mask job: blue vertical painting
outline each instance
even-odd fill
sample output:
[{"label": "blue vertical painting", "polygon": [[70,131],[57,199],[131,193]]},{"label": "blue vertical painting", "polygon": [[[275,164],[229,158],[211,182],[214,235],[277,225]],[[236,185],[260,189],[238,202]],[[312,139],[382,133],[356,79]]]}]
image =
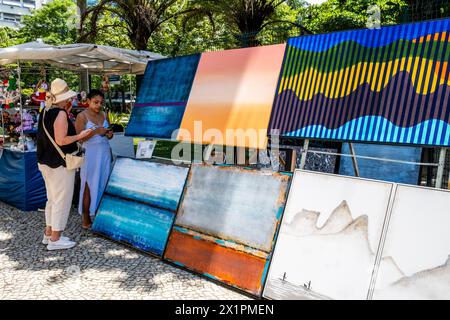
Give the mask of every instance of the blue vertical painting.
[{"label": "blue vertical painting", "polygon": [[[420,166],[416,165],[391,162],[357,158],[357,162],[361,177],[398,183],[417,185],[420,171]],[[357,156],[364,156],[400,160],[412,162],[420,162],[421,158],[422,148],[418,147],[397,146],[365,144],[357,143],[353,145]],[[351,157],[341,157],[340,168],[340,174],[345,175],[354,176],[355,174]],[[342,149],[342,154],[350,154],[348,143],[344,143]]]},{"label": "blue vertical painting", "polygon": [[104,235],[118,241],[123,241],[137,248],[157,255],[162,256],[176,213],[177,208],[183,191],[189,168],[172,165],[125,158],[117,158],[93,225],[93,231]]},{"label": "blue vertical painting", "polygon": [[179,129],[189,96],[199,61],[201,55],[190,55],[181,57],[157,60],[149,62],[137,97],[136,103],[132,111],[129,123],[126,129],[126,135],[144,137],[155,138],[170,139],[174,130]]}]

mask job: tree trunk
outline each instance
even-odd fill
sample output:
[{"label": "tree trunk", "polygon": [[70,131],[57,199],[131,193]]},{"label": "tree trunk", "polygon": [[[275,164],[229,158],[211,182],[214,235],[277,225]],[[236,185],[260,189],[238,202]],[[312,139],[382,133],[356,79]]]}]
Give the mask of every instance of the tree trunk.
[{"label": "tree trunk", "polygon": [[87,7],[87,0],[77,0],[77,13],[80,20],[80,24],[77,27],[77,38],[80,39],[81,35],[81,18],[86,11]]},{"label": "tree trunk", "polygon": [[80,14],[82,14],[86,11],[87,7],[87,0],[77,0],[77,5],[80,10]]},{"label": "tree trunk", "polygon": [[138,35],[134,42],[136,51],[137,50],[147,50],[147,44],[149,39],[150,38],[142,35]]}]

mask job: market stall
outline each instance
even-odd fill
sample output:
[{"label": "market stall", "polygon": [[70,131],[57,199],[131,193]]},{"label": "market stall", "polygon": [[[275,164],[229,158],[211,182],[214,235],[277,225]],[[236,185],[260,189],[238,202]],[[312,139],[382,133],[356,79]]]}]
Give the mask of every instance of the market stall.
[{"label": "market stall", "polygon": [[[0,66],[4,72],[2,82],[0,86],[1,118],[0,147],[0,200],[22,210],[29,211],[44,207],[46,199],[44,182],[37,166],[35,139],[37,131],[37,123],[38,113],[42,106],[48,86],[44,78],[34,86],[36,90],[32,93],[30,101],[25,102],[22,94],[21,77],[25,62],[39,63],[47,66],[69,70],[79,73],[80,77],[87,77],[92,74],[105,76],[131,74],[136,75],[144,73],[148,61],[163,58],[161,55],[145,51],[136,51],[92,44],[72,44],[56,46],[51,46],[40,41],[36,41],[15,46],[0,49]],[[84,98],[80,94],[80,100],[73,103],[78,103]]]}]

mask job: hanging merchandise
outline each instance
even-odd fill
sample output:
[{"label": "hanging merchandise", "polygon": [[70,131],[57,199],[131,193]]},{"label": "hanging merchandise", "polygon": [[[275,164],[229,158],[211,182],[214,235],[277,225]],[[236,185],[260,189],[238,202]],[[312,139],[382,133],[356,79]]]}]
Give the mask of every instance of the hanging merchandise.
[{"label": "hanging merchandise", "polygon": [[104,93],[108,92],[110,88],[109,83],[109,77],[105,75],[104,74],[101,85],[101,89]]},{"label": "hanging merchandise", "polygon": [[10,76],[9,79],[7,89],[8,92],[13,92],[17,90],[17,80],[14,75]]},{"label": "hanging merchandise", "polygon": [[44,66],[40,66],[40,75],[42,79],[46,79],[46,71]]},{"label": "hanging merchandise", "polygon": [[3,105],[5,104],[6,96],[6,89],[3,84],[3,80],[1,83],[0,81],[0,105],[4,106]]},{"label": "hanging merchandise", "polygon": [[17,78],[13,75],[12,75],[7,78],[4,78],[0,83],[0,101],[2,105],[5,105],[5,109],[14,108],[15,104],[15,103],[19,98],[19,91],[17,87]]},{"label": "hanging merchandise", "polygon": [[81,92],[78,96],[78,107],[88,107],[89,105],[87,101],[87,95],[85,91],[81,91]]},{"label": "hanging merchandise", "polygon": [[37,85],[36,88],[36,90],[32,97],[32,101],[33,101],[35,105],[39,105],[40,107],[40,112],[45,106],[46,97],[46,93],[48,90],[48,85],[45,80],[40,80]]},{"label": "hanging merchandise", "polygon": [[71,102],[72,107],[74,108],[78,107],[78,97],[73,97],[70,102]]},{"label": "hanging merchandise", "polygon": [[[31,114],[26,110],[23,110],[22,117],[23,123],[14,130],[18,133],[19,133],[23,130],[24,131],[29,131],[33,130],[34,124],[33,118]],[[18,113],[19,117],[20,120],[20,113]]]}]

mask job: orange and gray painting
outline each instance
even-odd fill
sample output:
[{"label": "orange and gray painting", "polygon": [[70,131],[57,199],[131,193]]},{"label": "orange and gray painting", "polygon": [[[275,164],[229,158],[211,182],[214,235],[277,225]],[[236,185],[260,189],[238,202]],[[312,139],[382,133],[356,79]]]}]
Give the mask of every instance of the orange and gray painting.
[{"label": "orange and gray painting", "polygon": [[[203,53],[200,60],[184,116],[180,128],[186,130],[190,133],[190,137],[178,134],[178,140],[200,143],[213,143],[221,145],[228,145],[241,147],[266,148],[266,135],[276,89],[285,50],[285,44],[260,47]],[[250,129],[263,133],[255,139],[250,139],[241,142],[237,138],[232,141],[224,141],[227,129],[236,130],[241,129],[245,131]],[[214,137],[203,135],[207,129],[216,129],[223,135],[223,139],[217,136]],[[194,136],[194,121],[202,121],[202,135]]]},{"label": "orange and gray painting", "polygon": [[178,214],[164,257],[179,265],[229,285],[243,290],[254,295],[261,295],[276,234],[284,207],[290,176],[276,173],[266,173],[247,169],[223,166],[193,165],[187,181],[187,189]]}]

